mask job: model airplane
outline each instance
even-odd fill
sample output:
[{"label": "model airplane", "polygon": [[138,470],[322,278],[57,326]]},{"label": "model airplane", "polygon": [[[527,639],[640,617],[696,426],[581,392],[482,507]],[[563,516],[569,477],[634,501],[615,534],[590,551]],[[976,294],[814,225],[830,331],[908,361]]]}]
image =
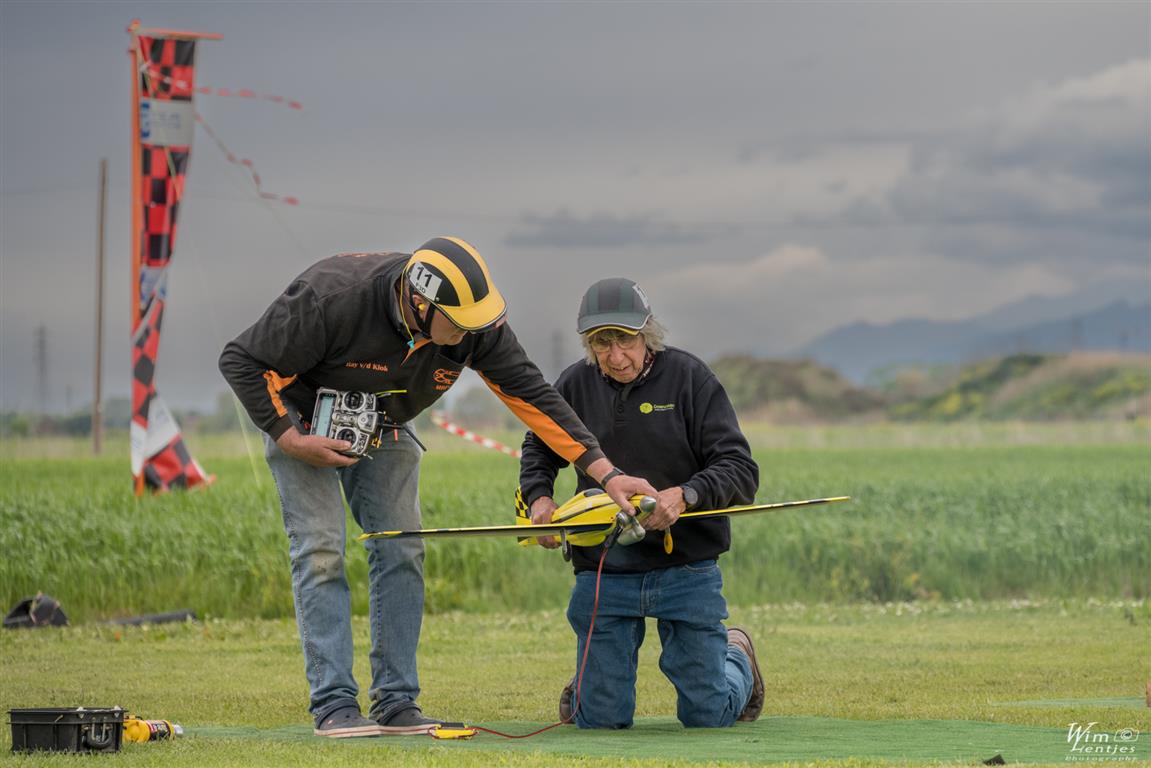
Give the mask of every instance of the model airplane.
[{"label": "model airplane", "polygon": [[[655,508],[656,500],[649,496],[635,496],[631,500],[636,510],[635,515],[625,513],[605,492],[590,490],[575,496],[556,510],[551,523],[533,525],[526,505],[517,488],[516,497],[516,524],[489,526],[367,532],[357,537],[358,541],[414,537],[515,536],[523,546],[537,544],[537,537],[560,536],[565,543],[576,546],[594,546],[600,544],[610,535],[617,536],[616,543],[627,545],[643,539],[645,532],[642,527],[644,520]],[[825,504],[850,500],[848,496],[731,507],[723,509],[686,512],[680,515],[677,523],[723,516],[734,516],[797,507]],[[665,534],[665,545],[670,545],[670,534]]]}]

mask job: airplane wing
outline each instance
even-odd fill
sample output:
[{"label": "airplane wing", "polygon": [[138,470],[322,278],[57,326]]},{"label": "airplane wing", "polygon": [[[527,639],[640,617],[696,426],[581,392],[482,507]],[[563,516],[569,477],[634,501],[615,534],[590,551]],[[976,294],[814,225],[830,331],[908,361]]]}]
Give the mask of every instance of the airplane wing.
[{"label": "airplane wing", "polygon": [[526,526],[522,524],[470,527],[422,529],[370,532],[357,536],[358,541],[382,539],[421,537],[435,538],[440,537],[475,536],[507,536],[530,537],[576,533],[607,532],[613,527],[614,521],[593,523],[557,523]]},{"label": "airplane wing", "polygon": [[[557,522],[535,525],[525,524],[467,527],[367,532],[357,537],[358,541],[414,537],[441,538],[472,536],[513,536],[530,542],[536,537],[562,534],[573,538],[573,543],[583,546],[595,545],[596,534],[608,534],[615,525],[615,514],[619,509],[617,505],[601,503],[597,496],[591,497],[580,495],[562,506],[555,514]],[[805,506],[811,506],[846,501],[852,497],[839,496],[814,499],[732,507],[723,509],[686,512],[680,516],[680,521],[696,520],[720,516],[732,516]],[[564,512],[574,502],[578,502],[584,511]]]},{"label": "airplane wing", "polygon": [[679,521],[722,516],[734,516],[743,514],[763,512],[781,509],[841,502],[850,500],[851,496],[838,496],[814,499],[732,507],[718,510],[709,510],[686,512],[680,515]]}]

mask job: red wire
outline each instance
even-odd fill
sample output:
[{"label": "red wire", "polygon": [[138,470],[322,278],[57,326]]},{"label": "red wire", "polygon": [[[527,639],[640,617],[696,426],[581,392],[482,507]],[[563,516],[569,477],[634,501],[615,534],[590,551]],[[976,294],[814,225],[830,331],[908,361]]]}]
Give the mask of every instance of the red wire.
[{"label": "red wire", "polygon": [[470,726],[476,730],[510,739],[522,739],[534,736],[561,725],[571,723],[579,709],[581,700],[582,681],[589,653],[598,607],[602,571],[606,555],[610,547],[604,545],[597,569],[593,608],[585,647],[577,677],[575,704],[569,719],[559,721],[529,733],[521,735],[508,734],[499,731],[478,726]]}]

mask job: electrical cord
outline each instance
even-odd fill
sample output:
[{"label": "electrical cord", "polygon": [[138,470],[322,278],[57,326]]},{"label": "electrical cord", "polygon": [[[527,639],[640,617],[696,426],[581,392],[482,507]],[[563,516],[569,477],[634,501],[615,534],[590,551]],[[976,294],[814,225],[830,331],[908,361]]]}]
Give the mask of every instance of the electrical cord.
[{"label": "electrical cord", "polygon": [[505,733],[492,729],[476,726],[470,726],[476,730],[509,739],[525,739],[547,731],[559,726],[573,722],[581,703],[582,682],[589,654],[598,609],[602,572],[607,553],[619,537],[620,528],[618,526],[605,541],[597,568],[595,590],[590,623],[582,659],[576,678],[575,699],[570,717],[526,734],[519,735]]}]

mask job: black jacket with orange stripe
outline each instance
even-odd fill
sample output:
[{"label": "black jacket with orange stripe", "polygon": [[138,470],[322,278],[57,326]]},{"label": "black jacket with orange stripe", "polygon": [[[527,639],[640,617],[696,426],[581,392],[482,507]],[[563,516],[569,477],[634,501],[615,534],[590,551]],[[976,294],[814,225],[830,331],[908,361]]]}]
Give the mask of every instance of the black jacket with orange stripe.
[{"label": "black jacket with orange stripe", "polygon": [[311,421],[317,388],[370,392],[407,390],[382,401],[388,420],[405,423],[436,402],[452,385],[464,367],[471,367],[503,402],[555,452],[583,469],[603,455],[596,440],[527,356],[508,324],[485,332],[468,334],[460,344],[446,348],[422,339],[410,348],[395,292],[409,255],[400,253],[342,254],[319,261],[294,280],[254,324],[225,346],[219,361],[220,370],[257,426],[276,439],[293,425],[293,415],[305,424]]}]

